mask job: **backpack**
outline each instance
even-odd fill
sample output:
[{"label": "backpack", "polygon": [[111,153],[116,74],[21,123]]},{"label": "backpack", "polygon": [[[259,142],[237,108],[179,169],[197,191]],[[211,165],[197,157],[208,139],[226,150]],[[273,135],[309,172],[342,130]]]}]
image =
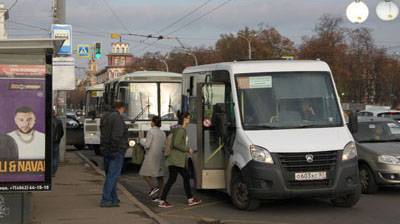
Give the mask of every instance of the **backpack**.
[{"label": "backpack", "polygon": [[167,137],[165,142],[164,149],[164,156],[169,156],[173,147],[172,140],[173,142],[173,133],[171,132]]}]

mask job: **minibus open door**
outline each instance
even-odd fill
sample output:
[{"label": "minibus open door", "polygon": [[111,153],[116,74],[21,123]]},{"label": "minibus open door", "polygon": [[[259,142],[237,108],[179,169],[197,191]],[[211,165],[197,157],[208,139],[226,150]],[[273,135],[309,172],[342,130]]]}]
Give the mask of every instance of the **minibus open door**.
[{"label": "minibus open door", "polygon": [[226,133],[226,123],[225,100],[226,88],[224,83],[198,83],[197,90],[196,104],[197,106],[196,114],[197,118],[197,152],[195,153],[196,159],[197,187],[203,189],[226,189],[225,169],[226,165],[225,161],[227,157],[224,148],[224,136]]}]

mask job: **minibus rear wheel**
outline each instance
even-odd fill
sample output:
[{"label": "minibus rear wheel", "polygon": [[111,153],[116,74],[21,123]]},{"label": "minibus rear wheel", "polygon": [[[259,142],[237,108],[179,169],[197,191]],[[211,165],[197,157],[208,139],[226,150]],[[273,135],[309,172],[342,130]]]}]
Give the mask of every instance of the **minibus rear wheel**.
[{"label": "minibus rear wheel", "polygon": [[257,209],[260,205],[260,201],[251,197],[249,192],[248,185],[243,179],[240,174],[241,173],[234,173],[232,178],[231,187],[231,199],[234,206],[242,210],[246,210],[249,211]]}]

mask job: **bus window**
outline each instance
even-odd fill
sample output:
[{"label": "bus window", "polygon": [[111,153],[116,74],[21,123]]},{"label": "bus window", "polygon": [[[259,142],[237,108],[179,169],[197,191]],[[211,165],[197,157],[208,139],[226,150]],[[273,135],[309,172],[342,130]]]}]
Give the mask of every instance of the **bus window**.
[{"label": "bus window", "polygon": [[177,120],[177,116],[176,112],[181,109],[181,97],[182,87],[180,83],[161,83],[160,86],[160,105],[161,119],[164,120]]},{"label": "bus window", "polygon": [[137,120],[150,120],[153,115],[158,115],[158,98],[157,83],[129,83],[129,98],[130,102],[128,108],[128,113],[129,119],[133,119],[139,116]]}]

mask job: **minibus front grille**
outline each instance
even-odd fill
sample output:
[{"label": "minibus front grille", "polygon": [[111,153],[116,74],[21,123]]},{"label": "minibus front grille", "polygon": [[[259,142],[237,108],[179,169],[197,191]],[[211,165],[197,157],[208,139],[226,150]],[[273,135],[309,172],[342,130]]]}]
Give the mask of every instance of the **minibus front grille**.
[{"label": "minibus front grille", "polygon": [[[325,151],[323,152],[301,153],[281,153],[277,154],[280,167],[281,165],[283,176],[288,188],[310,188],[329,187],[333,185],[336,174],[336,167],[339,156],[338,151]],[[327,179],[323,180],[297,181],[295,179],[295,172],[326,172]],[[314,161],[310,162],[307,162],[306,155],[312,155]]]}]

